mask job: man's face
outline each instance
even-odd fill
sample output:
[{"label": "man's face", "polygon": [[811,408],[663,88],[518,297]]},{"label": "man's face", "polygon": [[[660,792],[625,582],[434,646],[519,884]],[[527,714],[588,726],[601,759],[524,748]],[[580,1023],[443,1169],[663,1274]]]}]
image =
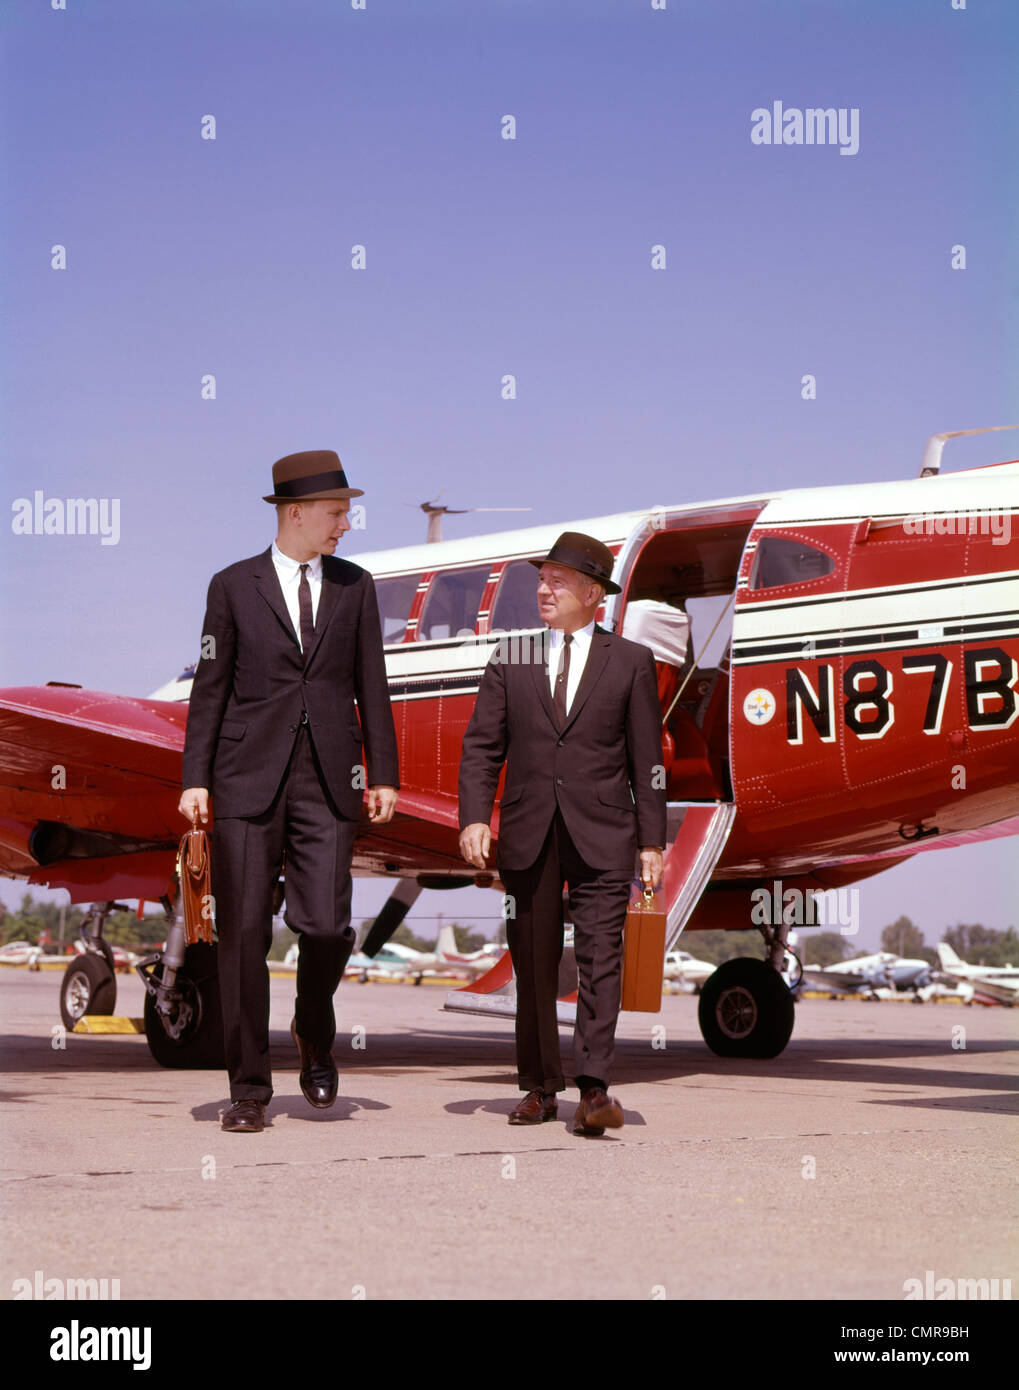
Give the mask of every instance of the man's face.
[{"label": "man's face", "polygon": [[540,567],[537,597],[540,615],[543,621],[551,627],[571,632],[583,627],[591,620],[603,594],[602,587],[577,571],[562,565],[546,563]]},{"label": "man's face", "polygon": [[319,500],[300,504],[300,528],[301,538],[311,550],[323,554],[333,554],[342,535],[350,529],[349,515],[350,499]]}]

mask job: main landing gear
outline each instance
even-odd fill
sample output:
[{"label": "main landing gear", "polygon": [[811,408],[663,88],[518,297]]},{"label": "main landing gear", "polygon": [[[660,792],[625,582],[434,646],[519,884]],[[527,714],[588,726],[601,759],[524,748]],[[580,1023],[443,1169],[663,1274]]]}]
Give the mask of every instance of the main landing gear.
[{"label": "main landing gear", "polygon": [[793,993],[779,972],[787,947],[788,925],[783,923],[774,929],[761,927],[769,950],[769,959],[737,958],[724,963],[709,977],[702,988],[698,1009],[698,1019],[704,1040],[717,1055],[725,1057],[773,1058],[783,1051],[792,1034],[795,1010]]},{"label": "main landing gear", "polygon": [[222,1069],[225,1065],[222,1012],[220,1002],[216,944],[200,942],[185,946],[185,930],[182,912],[174,912],[169,900],[163,899],[168,924],[165,949],[138,962],[135,967],[145,986],[144,1024],[147,1041],[153,1058],[164,1067],[182,1069]]}]

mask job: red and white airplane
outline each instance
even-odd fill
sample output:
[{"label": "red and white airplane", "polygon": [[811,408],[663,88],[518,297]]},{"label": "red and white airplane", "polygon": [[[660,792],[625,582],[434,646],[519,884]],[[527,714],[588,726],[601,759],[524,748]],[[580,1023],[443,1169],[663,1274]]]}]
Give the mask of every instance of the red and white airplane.
[{"label": "red and white airplane", "polygon": [[[777,1056],[791,1036],[794,1003],[779,971],[793,913],[760,914],[760,904],[843,889],[918,852],[1019,832],[1019,460],[941,476],[942,435],[933,437],[918,479],[755,494],[694,505],[666,506],[353,556],[375,576],[400,753],[402,787],[397,816],[385,826],[361,825],[353,870],[397,880],[365,947],[370,953],[393,932],[423,887],[499,886],[495,873],[470,870],[458,853],[457,782],[460,746],[485,664],[505,634],[540,629],[533,566],[564,528],[588,532],[611,546],[621,593],[606,600],[598,621],[653,648],[658,664],[669,816],[664,889],[670,950],[684,929],[761,927],[769,962],[738,958],[717,969],[700,995],[699,1019],[706,1042],[721,1055]],[[146,700],[57,685],[0,691],[0,872],[68,890],[73,901],[94,901],[91,939],[101,939],[104,904],[119,897],[163,899],[170,912],[188,675]],[[146,981],[150,1047],[167,1064],[206,1065],[214,1049],[214,947],[184,947],[171,921],[165,951],[139,966]],[[450,996],[449,1005],[477,1012],[512,1012],[512,970],[506,956],[487,976]]]}]

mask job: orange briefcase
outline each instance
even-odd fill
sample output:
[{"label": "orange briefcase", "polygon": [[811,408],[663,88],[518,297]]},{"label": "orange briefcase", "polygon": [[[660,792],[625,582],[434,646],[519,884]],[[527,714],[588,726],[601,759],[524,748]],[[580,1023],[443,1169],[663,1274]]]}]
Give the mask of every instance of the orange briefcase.
[{"label": "orange briefcase", "polygon": [[659,1012],[661,1008],[665,957],[666,914],[660,905],[660,896],[643,888],[628,907],[624,930],[624,952],[621,999],[621,1008],[628,1011]]}]

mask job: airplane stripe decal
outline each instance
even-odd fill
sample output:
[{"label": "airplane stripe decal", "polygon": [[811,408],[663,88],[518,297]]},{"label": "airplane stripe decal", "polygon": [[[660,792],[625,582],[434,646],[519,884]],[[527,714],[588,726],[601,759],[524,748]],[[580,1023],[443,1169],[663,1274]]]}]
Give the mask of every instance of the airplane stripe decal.
[{"label": "airplane stripe decal", "polygon": [[[425,651],[431,653],[439,653],[446,650],[475,646],[479,648],[493,648],[503,638],[538,633],[544,629],[538,628],[506,631],[496,630],[486,634],[474,634],[446,639],[423,639],[410,644],[400,642],[385,645],[384,650],[387,654],[396,653],[405,656],[411,651]],[[490,654],[486,650],[482,664],[486,663]]]},{"label": "airplane stripe decal", "polygon": [[[732,666],[766,665],[786,657],[804,659],[804,650],[809,644],[812,658],[842,653],[846,655],[877,650],[910,650],[928,653],[933,641],[972,641],[1019,636],[1019,618],[1005,624],[946,624],[941,638],[922,640],[916,628],[893,632],[868,634],[860,637],[817,640],[805,635],[793,641],[765,645],[736,645]],[[389,677],[390,698],[395,702],[407,702],[422,699],[434,699],[441,695],[472,695],[477,693],[484,667],[454,674],[429,673],[420,677],[396,676]]]},{"label": "airplane stripe decal", "polygon": [[[808,632],[799,629],[795,632],[772,631],[753,636],[744,633],[734,644],[737,649],[751,650],[766,641],[782,637],[794,637],[800,643],[809,640],[821,645],[838,637],[858,640],[871,634],[879,636],[888,634],[902,636],[915,635],[919,627],[954,627],[957,632],[967,629],[978,630],[980,626],[992,627],[1014,625],[1018,620],[1014,609],[1003,609],[963,616],[957,613],[926,616],[913,615],[902,620],[897,626],[902,630],[898,633],[882,624],[841,625],[828,628],[813,628]],[[830,639],[823,634],[831,634]]]},{"label": "airplane stripe decal", "polygon": [[903,596],[886,592],[863,598],[846,593],[838,598],[838,609],[819,610],[795,605],[783,609],[758,612],[746,609],[737,612],[733,628],[737,643],[806,636],[808,630],[816,634],[843,634],[872,630],[880,632],[936,624],[986,622],[1002,614],[1011,619],[1019,610],[1019,587],[1012,581],[999,588],[966,592],[958,589],[950,594],[924,590]]},{"label": "airplane stripe decal", "polygon": [[445,677],[433,678],[427,682],[413,682],[402,679],[395,682],[390,681],[389,692],[391,702],[395,703],[426,699],[433,699],[440,696],[467,695],[476,694],[480,685],[480,674],[473,677]]},{"label": "airplane stripe decal", "polygon": [[815,641],[806,636],[794,641],[758,648],[733,657],[733,666],[743,666],[767,664],[784,656],[804,659],[804,651],[809,645],[812,656],[822,656],[838,652],[844,654],[868,652],[877,649],[885,650],[914,648],[920,651],[929,652],[931,645],[938,642],[959,640],[965,642],[1019,636],[1019,620],[1006,625],[982,624],[965,627],[961,625],[946,626],[943,636],[922,640],[916,630],[906,633],[876,634],[861,638],[821,640]]},{"label": "airplane stripe decal", "polygon": [[821,525],[849,525],[863,521],[891,523],[920,523],[920,529],[903,533],[906,540],[939,534],[934,527],[928,532],[926,526],[926,518],[951,517],[959,523],[954,530],[944,534],[973,535],[981,534],[976,527],[969,528],[962,523],[993,517],[1017,515],[1013,505],[998,506],[987,503],[972,501],[954,506],[931,507],[925,506],[913,512],[898,508],[882,512],[869,511],[865,514],[850,512],[838,515],[804,515],[784,519],[780,517],[758,520],[755,524],[755,530],[774,529],[789,529],[794,526]]}]

